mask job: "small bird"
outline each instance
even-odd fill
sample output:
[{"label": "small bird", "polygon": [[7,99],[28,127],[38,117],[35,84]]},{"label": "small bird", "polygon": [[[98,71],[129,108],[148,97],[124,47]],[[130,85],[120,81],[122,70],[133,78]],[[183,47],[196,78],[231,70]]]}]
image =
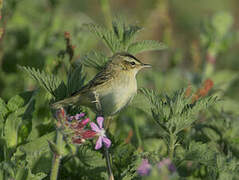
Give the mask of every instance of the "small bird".
[{"label": "small bird", "polygon": [[115,114],[128,104],[133,98],[137,92],[137,88],[136,73],[143,68],[147,67],[151,67],[151,65],[143,63],[135,57],[129,53],[121,52],[113,55],[104,67],[91,81],[69,97],[52,104],[52,109],[57,109],[68,106],[75,105],[80,105],[85,106],[91,108],[94,112],[98,112],[96,104],[96,95],[98,98],[98,100],[101,107],[101,111],[102,115],[106,116],[110,116]]}]

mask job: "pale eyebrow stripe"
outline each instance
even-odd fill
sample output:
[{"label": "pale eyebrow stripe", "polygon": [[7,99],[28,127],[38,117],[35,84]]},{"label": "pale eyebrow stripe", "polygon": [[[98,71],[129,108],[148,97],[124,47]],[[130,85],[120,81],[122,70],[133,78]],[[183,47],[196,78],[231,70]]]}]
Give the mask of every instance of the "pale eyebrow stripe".
[{"label": "pale eyebrow stripe", "polygon": [[115,56],[119,55],[128,57],[133,59],[139,63],[141,63],[141,61],[134,56],[126,52],[121,52],[117,53],[113,56]]},{"label": "pale eyebrow stripe", "polygon": [[137,58],[130,54],[125,54],[125,56],[129,57],[135,60],[140,63],[140,62]]}]

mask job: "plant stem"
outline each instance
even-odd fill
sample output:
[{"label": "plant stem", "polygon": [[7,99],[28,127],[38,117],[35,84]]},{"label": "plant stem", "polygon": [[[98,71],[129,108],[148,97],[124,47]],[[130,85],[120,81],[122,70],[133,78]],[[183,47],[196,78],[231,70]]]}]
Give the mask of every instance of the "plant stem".
[{"label": "plant stem", "polygon": [[111,168],[110,157],[108,149],[104,146],[104,150],[106,161],[107,170],[109,178],[109,180],[114,180],[114,178],[113,173]]},{"label": "plant stem", "polygon": [[174,155],[175,145],[176,141],[175,136],[173,133],[170,133],[169,144],[169,156],[170,160],[173,160]]},{"label": "plant stem", "polygon": [[[50,180],[57,180],[60,163],[61,157],[61,152],[57,153],[58,152],[54,152],[53,157],[52,167],[51,172]],[[58,129],[57,131],[56,140],[56,146],[59,151],[62,149],[63,140],[63,136],[61,132],[60,133]]]},{"label": "plant stem", "polygon": [[[114,178],[111,166],[110,159],[110,155],[108,150],[104,145],[104,152],[106,160],[107,171],[109,178],[109,180],[114,180]],[[96,106],[97,112],[97,116],[102,116],[103,118],[103,114],[101,105],[99,97],[99,93],[98,95],[95,91],[94,93]],[[105,129],[105,122],[103,126],[104,126]],[[107,120],[110,118],[109,116]]]}]

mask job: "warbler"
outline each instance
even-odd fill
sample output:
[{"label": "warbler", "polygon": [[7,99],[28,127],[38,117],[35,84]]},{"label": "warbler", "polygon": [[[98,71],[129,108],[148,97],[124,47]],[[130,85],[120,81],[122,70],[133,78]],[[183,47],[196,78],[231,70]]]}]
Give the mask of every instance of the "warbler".
[{"label": "warbler", "polygon": [[137,86],[136,75],[141,68],[151,67],[151,65],[142,63],[142,62],[131,54],[124,52],[113,54],[109,60],[104,67],[91,81],[69,97],[52,104],[52,108],[57,109],[64,107],[75,105],[80,105],[85,106],[90,108],[96,112],[98,111],[96,103],[96,95],[98,98],[102,115],[106,116],[110,116],[115,114],[128,104],[133,98],[137,92]]}]

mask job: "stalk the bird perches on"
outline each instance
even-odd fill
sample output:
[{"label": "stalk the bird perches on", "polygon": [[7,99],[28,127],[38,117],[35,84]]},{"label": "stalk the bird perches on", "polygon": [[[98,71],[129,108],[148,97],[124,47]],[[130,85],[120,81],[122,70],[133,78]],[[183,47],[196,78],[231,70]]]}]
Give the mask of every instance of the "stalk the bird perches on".
[{"label": "stalk the bird perches on", "polygon": [[107,116],[113,115],[118,112],[129,103],[137,92],[137,88],[136,73],[143,68],[147,67],[151,67],[151,65],[142,63],[142,62],[132,55],[127,53],[117,53],[112,56],[101,72],[98,73],[88,84],[83,87],[78,91],[74,93],[69,97],[52,104],[52,109],[57,109],[73,105],[80,105],[88,107],[97,113],[97,108],[95,104],[95,96],[96,94],[99,98],[102,110],[102,115]]}]

